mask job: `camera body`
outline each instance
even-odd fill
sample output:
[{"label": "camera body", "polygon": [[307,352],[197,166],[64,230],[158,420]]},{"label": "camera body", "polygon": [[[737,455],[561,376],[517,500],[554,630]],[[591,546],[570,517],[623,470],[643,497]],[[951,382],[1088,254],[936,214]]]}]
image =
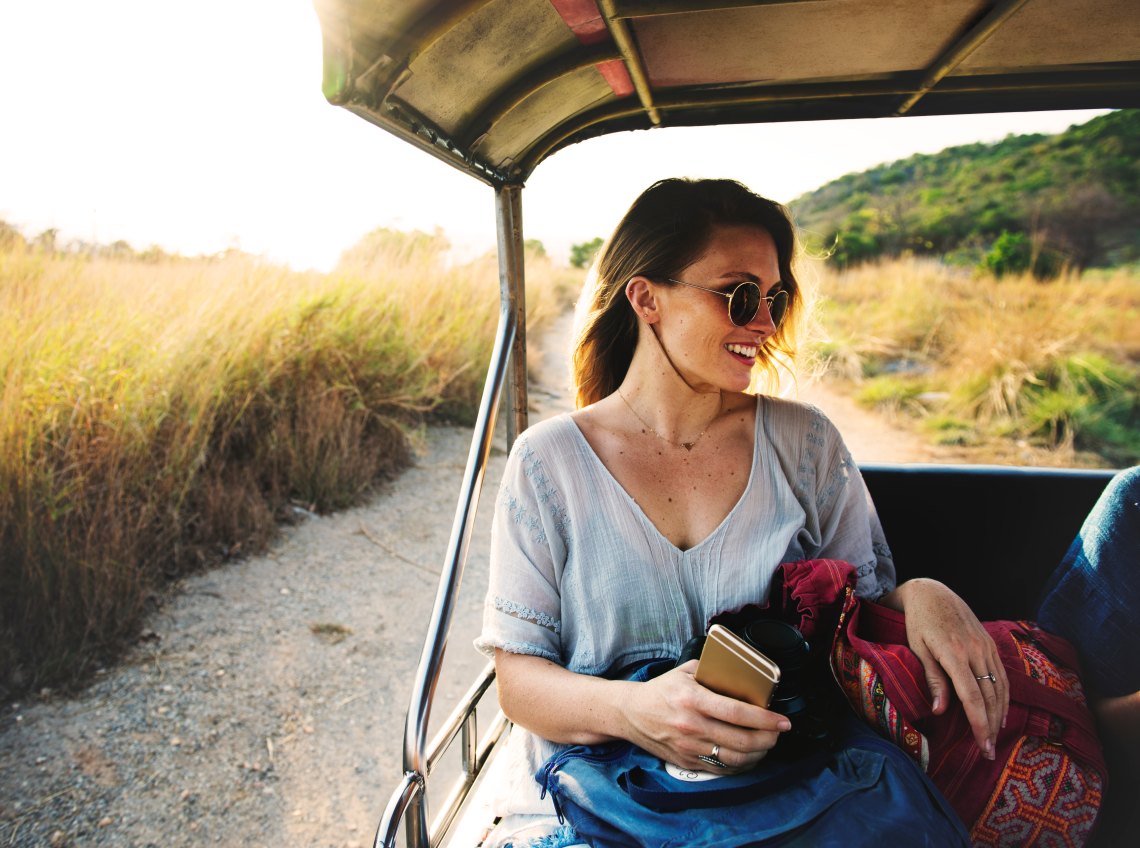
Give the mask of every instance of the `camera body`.
[{"label": "camera body", "polygon": [[777,619],[757,618],[746,623],[736,633],[719,624],[712,625],[708,636],[692,640],[682,653],[681,661],[700,656],[696,680],[714,691],[754,703],[785,716],[792,722],[792,730],[782,733],[771,755],[793,759],[827,748],[831,741],[835,702],[827,688],[820,686],[819,671],[813,663],[809,645],[797,627]]}]

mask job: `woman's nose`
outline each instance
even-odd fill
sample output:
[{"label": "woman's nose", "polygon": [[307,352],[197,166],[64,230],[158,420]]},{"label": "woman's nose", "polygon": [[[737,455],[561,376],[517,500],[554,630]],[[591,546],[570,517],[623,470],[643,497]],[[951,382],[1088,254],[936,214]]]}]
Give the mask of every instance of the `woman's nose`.
[{"label": "woman's nose", "polygon": [[750,330],[760,333],[765,337],[772,335],[776,329],[767,303],[762,300],[754,318],[745,326]]}]

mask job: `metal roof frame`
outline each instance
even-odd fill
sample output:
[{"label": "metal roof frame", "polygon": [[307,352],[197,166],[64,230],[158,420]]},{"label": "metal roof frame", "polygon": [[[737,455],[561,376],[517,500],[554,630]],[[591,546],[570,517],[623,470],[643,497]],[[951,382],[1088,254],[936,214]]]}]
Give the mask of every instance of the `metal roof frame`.
[{"label": "metal roof frame", "polygon": [[[607,133],[655,127],[1080,108],[1140,107],[1140,20],[1129,0],[945,0],[931,4],[929,31],[908,32],[905,0],[482,0],[315,0],[324,35],[324,90],[326,98],[491,185],[522,184],[543,160],[565,146]],[[828,44],[844,50],[822,51],[818,69],[809,61],[795,78],[771,78],[762,60],[730,77],[677,83],[661,77],[672,45],[684,42],[686,30],[702,32],[714,43],[761,53],[785,43],[766,45],[764,23],[775,14],[785,33],[802,17],[802,29],[827,36],[827,20],[838,29],[859,22],[887,44],[929,43],[921,62],[897,62],[889,49],[870,59],[834,31]],[[601,91],[586,78],[618,61],[631,82],[630,91]],[[980,49],[1000,41],[1001,65],[970,62]],[[426,71],[453,63],[463,71],[415,87]],[[519,20],[536,21],[538,35],[519,32]],[[1056,32],[1042,39],[1042,22],[1056,18]],[[576,24],[592,15],[589,34]],[[555,31],[561,13],[565,33]],[[499,52],[483,49],[500,42]]]}]

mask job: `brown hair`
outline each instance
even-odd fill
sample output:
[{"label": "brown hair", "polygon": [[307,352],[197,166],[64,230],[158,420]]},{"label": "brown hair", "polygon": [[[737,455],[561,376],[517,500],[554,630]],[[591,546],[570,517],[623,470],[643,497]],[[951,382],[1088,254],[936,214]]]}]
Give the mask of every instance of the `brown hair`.
[{"label": "brown hair", "polygon": [[797,249],[795,231],[789,212],[781,205],[756,194],[735,180],[671,178],[653,184],[636,199],[602,249],[596,263],[594,285],[585,322],[574,349],[573,365],[577,407],[581,408],[602,399],[617,389],[627,373],[638,338],[638,321],[625,296],[625,288],[631,277],[642,275],[667,284],[666,278],[675,276],[702,256],[716,225],[745,225],[760,227],[771,235],[777,250],[780,279],[789,296],[789,309],[777,332],[767,340],[758,355],[758,362],[771,379],[776,376],[776,356],[789,363],[794,357],[794,329],[803,299],[792,266]]}]

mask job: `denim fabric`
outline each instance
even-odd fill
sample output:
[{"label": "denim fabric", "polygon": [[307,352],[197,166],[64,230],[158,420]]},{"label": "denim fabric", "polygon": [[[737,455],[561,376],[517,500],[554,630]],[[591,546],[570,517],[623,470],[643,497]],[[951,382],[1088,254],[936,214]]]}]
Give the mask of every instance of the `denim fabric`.
[{"label": "denim fabric", "polygon": [[[763,786],[761,797],[717,809],[698,807],[665,812],[643,806],[623,790],[633,769],[641,769],[664,780],[659,759],[628,743],[568,749],[551,760],[537,776],[542,786],[554,796],[559,815],[571,824],[578,838],[595,848],[638,846],[645,848],[737,848],[741,846],[927,846],[938,848],[969,845],[968,835],[957,816],[919,768],[903,751],[879,736],[852,715],[845,716],[846,745],[827,760],[816,773],[792,777],[795,765],[767,759],[759,765],[757,779]],[[745,777],[722,778],[734,793]],[[789,774],[787,782],[771,779],[783,771]]]},{"label": "denim fabric", "polygon": [[1084,681],[1094,693],[1109,697],[1140,691],[1140,466],[1119,472],[1104,490],[1059,567],[1050,578],[1037,618],[1042,627],[1067,639],[1077,648],[1081,658]]}]

